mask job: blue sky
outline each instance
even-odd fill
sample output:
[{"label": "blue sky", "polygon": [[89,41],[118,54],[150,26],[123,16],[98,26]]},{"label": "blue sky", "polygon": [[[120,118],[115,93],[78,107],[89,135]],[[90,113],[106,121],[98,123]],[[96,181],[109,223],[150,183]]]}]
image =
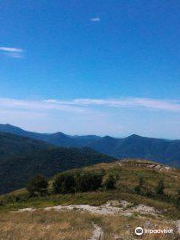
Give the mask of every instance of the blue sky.
[{"label": "blue sky", "polygon": [[51,132],[60,131],[70,134],[97,134],[102,135],[125,136],[134,133],[146,136],[169,138],[180,138],[180,37],[180,1],[154,0],[70,0],[23,0],[1,0],[0,5],[0,102],[0,122],[14,124],[29,130],[44,132]]}]

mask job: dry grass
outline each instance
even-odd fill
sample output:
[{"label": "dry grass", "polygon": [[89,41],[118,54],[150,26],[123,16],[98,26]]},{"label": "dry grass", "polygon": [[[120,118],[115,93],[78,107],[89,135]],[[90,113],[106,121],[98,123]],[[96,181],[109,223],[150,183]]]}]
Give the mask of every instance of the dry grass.
[{"label": "dry grass", "polygon": [[[115,239],[115,236],[125,240],[136,239],[138,237],[134,235],[134,229],[138,226],[143,227],[146,220],[150,220],[151,224],[151,228],[170,228],[175,227],[170,223],[162,222],[161,220],[146,218],[139,218],[133,217],[129,218],[120,216],[101,216],[83,212],[75,211],[69,211],[71,212],[63,211],[58,212],[52,211],[47,211],[40,210],[33,212],[25,212],[21,213],[15,212],[1,213],[0,218],[0,239],[3,240],[85,240],[90,239],[93,234],[93,223],[97,224],[97,225],[103,229],[104,235],[100,240],[111,240]],[[169,240],[178,239],[180,238],[175,238],[175,234],[167,235],[154,234],[148,235],[147,234],[137,239],[153,240],[158,239]]]},{"label": "dry grass", "polygon": [[[177,196],[180,184],[180,170],[172,168],[166,172],[165,168],[162,172],[158,169],[152,169],[146,166],[156,163],[146,161],[131,160],[133,161],[125,161],[115,162],[107,164],[103,163],[83,168],[83,171],[94,171],[92,172],[104,170],[106,173],[111,172],[115,173],[118,177],[118,180],[116,185],[117,189],[110,191],[105,191],[101,190],[96,192],[81,193],[71,194],[63,194],[53,195],[51,187],[52,185],[52,179],[50,182],[49,195],[43,197],[29,198],[28,194],[26,189],[20,189],[0,197],[0,212],[6,210],[12,210],[29,207],[42,208],[46,206],[63,205],[78,204],[101,205],[105,203],[110,200],[125,200],[132,203],[137,204],[143,204],[147,205],[152,206],[157,209],[164,212],[165,216],[166,216],[172,219],[180,219],[180,209],[177,204]],[[170,195],[171,199],[167,199],[158,197],[151,197],[147,195],[147,192],[154,193],[158,183],[162,179],[164,180],[165,188],[165,193]],[[135,194],[134,189],[139,183],[140,176],[144,179],[144,185],[141,191],[146,194],[142,195]],[[68,171],[71,172],[77,171],[77,169]]]},{"label": "dry grass", "polygon": [[[49,195],[44,197],[32,198],[26,198],[27,193],[25,189],[19,190],[5,196],[0,197],[1,204],[0,207],[0,240],[88,240],[92,237],[94,229],[94,223],[103,230],[104,235],[100,240],[133,240],[137,239],[152,240],[160,239],[167,240],[178,240],[180,238],[175,229],[175,222],[166,219],[180,219],[180,209],[173,203],[134,194],[131,190],[138,184],[140,177],[144,177],[146,187],[153,191],[160,179],[164,179],[165,185],[165,192],[176,196],[180,183],[180,171],[173,169],[169,171],[161,171],[150,169],[146,167],[146,161],[140,163],[132,161],[124,162],[121,166],[119,163],[101,164],[84,168],[85,171],[97,171],[103,169],[107,171],[118,173],[119,177],[119,185],[117,189],[113,191],[103,191],[87,193],[81,193],[61,195]],[[40,209],[34,212],[9,212],[13,210],[27,207],[42,208],[46,206],[77,204],[88,204],[98,206],[103,204],[110,200],[125,200],[134,204],[144,204],[163,211],[164,217],[155,219],[149,216],[139,217],[135,213],[133,217],[113,216],[107,216],[91,214],[86,212],[74,211],[45,211]],[[137,237],[134,233],[134,229],[138,226],[143,227],[146,221],[150,221],[151,224],[150,229],[174,229],[174,233],[169,235],[165,234],[148,234]],[[13,201],[13,197],[20,197],[19,201]]]},{"label": "dry grass", "polygon": [[93,231],[93,227],[91,223],[87,217],[83,214],[80,215],[77,213],[64,212],[60,213],[53,212],[37,211],[38,212],[26,213],[14,213],[10,212],[5,214],[1,214],[0,219],[1,224],[0,227],[0,239],[3,240],[61,240],[59,239],[66,240],[72,240],[87,239],[91,236]]}]

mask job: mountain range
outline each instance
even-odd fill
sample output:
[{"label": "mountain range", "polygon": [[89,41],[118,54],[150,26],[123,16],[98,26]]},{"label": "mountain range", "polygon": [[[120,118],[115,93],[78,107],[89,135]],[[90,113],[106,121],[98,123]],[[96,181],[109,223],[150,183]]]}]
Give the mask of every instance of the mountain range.
[{"label": "mountain range", "polygon": [[50,134],[45,133],[45,134],[26,131],[20,128],[7,124],[0,124],[0,132],[16,134],[17,135],[43,141],[50,144],[60,147],[73,147],[77,148],[88,147],[97,151],[101,153],[121,159],[126,158],[132,158],[147,159],[157,161],[162,163],[180,167],[180,140],[171,140],[142,137],[134,134],[128,137],[122,138],[116,138],[108,136],[102,137],[94,135],[78,136],[73,136],[67,135],[61,132]]}]

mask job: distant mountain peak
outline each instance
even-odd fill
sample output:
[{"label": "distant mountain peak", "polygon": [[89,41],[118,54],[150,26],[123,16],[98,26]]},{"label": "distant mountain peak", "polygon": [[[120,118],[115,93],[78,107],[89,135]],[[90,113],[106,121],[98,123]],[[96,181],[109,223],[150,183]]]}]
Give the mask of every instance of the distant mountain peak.
[{"label": "distant mountain peak", "polygon": [[61,132],[57,132],[52,135],[63,136],[67,136],[67,135]]},{"label": "distant mountain peak", "polygon": [[18,131],[24,131],[24,130],[16,126],[14,126],[10,124],[6,123],[8,124],[0,124],[0,131],[9,131],[11,134],[11,131],[17,130]]},{"label": "distant mountain peak", "polygon": [[108,136],[104,136],[104,139],[112,139],[112,137],[107,135]]},{"label": "distant mountain peak", "polygon": [[[62,133],[64,132],[50,133],[43,133],[29,132],[22,129],[18,127],[7,124],[0,124],[0,132],[3,133],[11,133],[11,134],[30,138],[43,141],[50,144],[61,147],[70,148],[70,147],[77,148],[88,147],[104,154],[109,155],[116,157],[120,159],[129,158],[133,158],[154,160],[160,162],[172,165],[180,166],[180,150],[180,140],[170,140],[153,138],[147,137],[143,137],[136,134],[133,134],[127,137],[121,138],[117,138],[110,136],[106,136],[102,137],[93,135],[77,136],[78,135],[73,136]],[[88,152],[90,150],[84,149]]]},{"label": "distant mountain peak", "polygon": [[128,137],[129,138],[140,138],[142,136],[136,135],[138,134],[133,134]]},{"label": "distant mountain peak", "polygon": [[12,125],[7,123],[8,124],[0,124],[0,125],[5,127],[18,128]]}]

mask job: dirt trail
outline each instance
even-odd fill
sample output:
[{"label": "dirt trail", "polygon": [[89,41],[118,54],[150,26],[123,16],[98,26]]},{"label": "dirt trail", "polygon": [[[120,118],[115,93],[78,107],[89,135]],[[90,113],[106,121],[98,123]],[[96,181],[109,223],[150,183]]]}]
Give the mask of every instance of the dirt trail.
[{"label": "dirt trail", "polygon": [[[66,205],[68,206],[61,205],[49,207],[46,207],[42,210],[48,211],[52,210],[59,211],[68,210],[66,211],[77,210],[86,211],[92,213],[103,215],[118,215],[123,216],[130,217],[136,212],[140,214],[140,215],[144,215],[148,214],[149,215],[155,216],[160,213],[153,208],[153,207],[142,205],[133,206],[129,203],[125,201],[120,202],[114,201],[110,201],[105,204],[100,206],[80,205]],[[23,209],[19,209],[19,212],[23,212],[27,211],[29,212],[36,211],[36,209],[32,208],[25,208]]]},{"label": "dirt trail", "polygon": [[[109,201],[105,204],[100,206],[80,205],[62,205],[47,207],[38,209],[32,208],[28,208],[20,209],[16,212],[31,212],[39,210],[50,211],[52,210],[57,211],[81,211],[88,212],[93,214],[106,215],[113,215],[129,217],[133,216],[133,214],[141,218],[147,217],[147,216],[160,219],[163,217],[162,212],[160,212],[152,207],[140,204],[135,206],[132,204],[126,201]],[[87,240],[100,240],[103,236],[104,234],[102,229],[97,225],[93,223],[94,229],[92,237]],[[170,220],[170,221],[164,219],[164,223],[171,224],[173,225],[178,233],[180,233],[180,220],[174,221]],[[113,239],[119,239],[119,236],[115,235]]]},{"label": "dirt trail", "polygon": [[89,240],[100,240],[103,236],[104,234],[102,228],[101,228],[97,225],[93,223],[94,228],[93,235]]}]

